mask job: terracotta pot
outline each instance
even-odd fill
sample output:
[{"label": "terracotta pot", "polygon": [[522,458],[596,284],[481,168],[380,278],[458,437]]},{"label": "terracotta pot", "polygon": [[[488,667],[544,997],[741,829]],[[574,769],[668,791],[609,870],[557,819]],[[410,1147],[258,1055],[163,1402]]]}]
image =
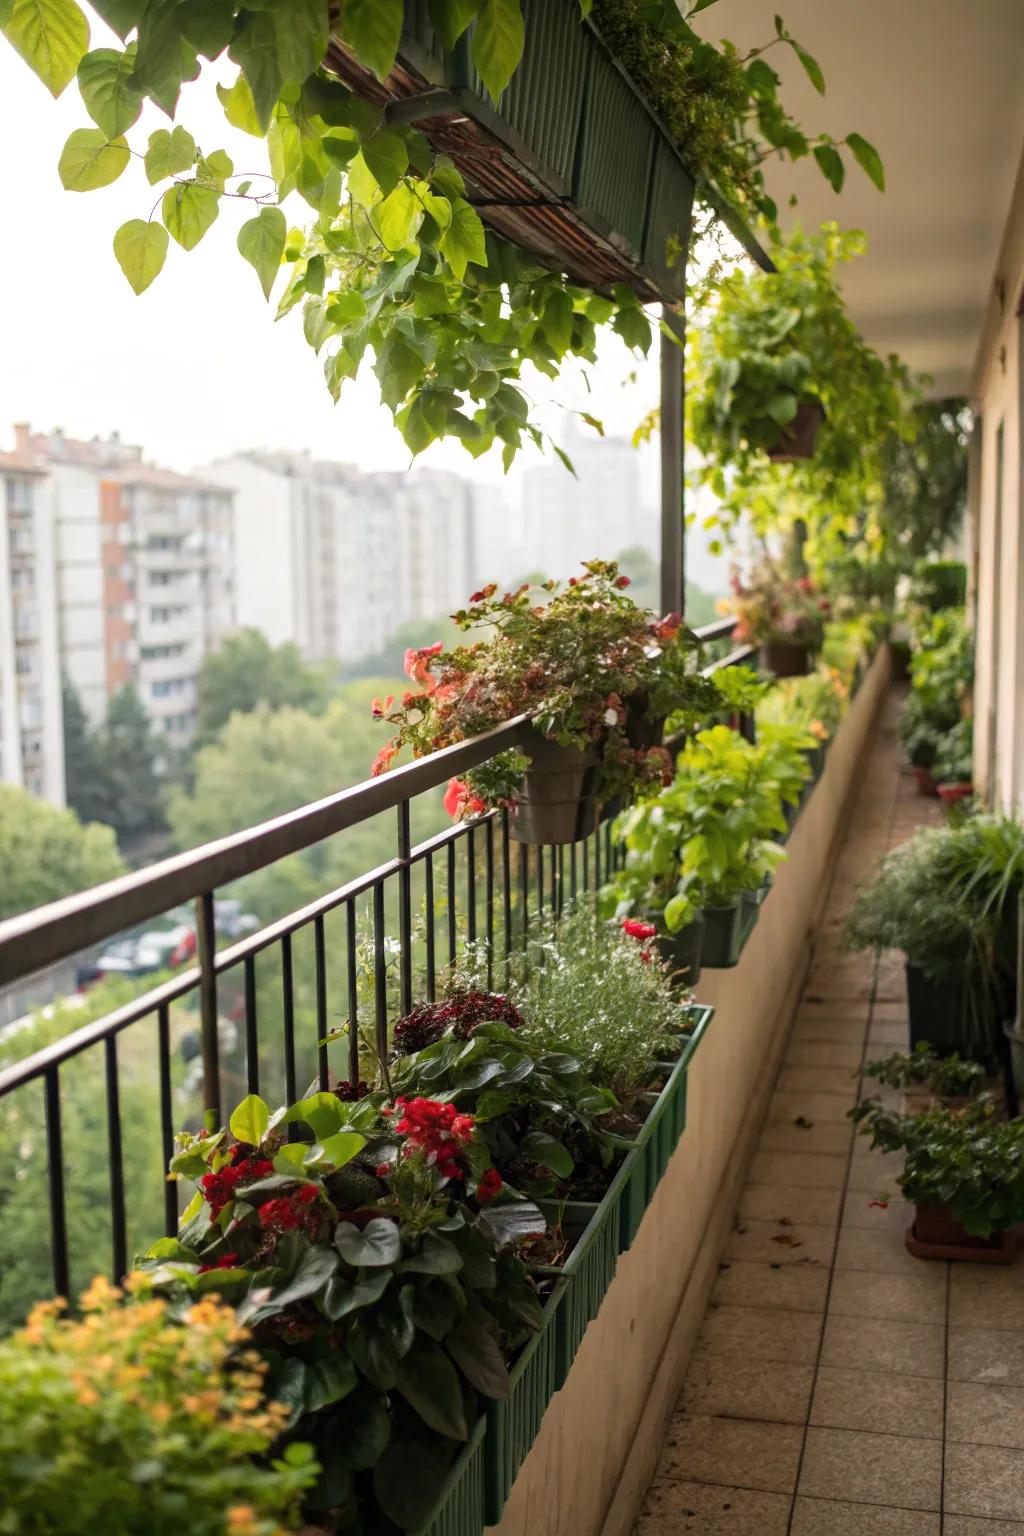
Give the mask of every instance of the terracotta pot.
[{"label": "terracotta pot", "polygon": [[936,785],[938,795],[947,806],[955,804],[972,796],[974,791],[972,782],[950,782]]},{"label": "terracotta pot", "polygon": [[905,1243],[909,1252],[916,1257],[946,1261],[976,1262],[1008,1264],[1014,1259],[1014,1242],[1011,1234],[1005,1231],[997,1233],[987,1239],[972,1237],[951,1215],[946,1205],[937,1204],[915,1206],[915,1219],[906,1234]]},{"label": "terracotta pot", "polygon": [[916,781],[917,793],[922,796],[934,797],[938,795],[939,789],[930,769],[917,765],[912,765],[912,770]]},{"label": "terracotta pot", "polygon": [[818,401],[806,400],[799,403],[794,420],[781,431],[777,447],[767,455],[774,462],[786,462],[808,459],[813,455],[818,432],[825,419],[824,409]]},{"label": "terracotta pot", "polygon": [[809,670],[810,652],[806,645],[790,642],[770,641],[762,644],[759,650],[759,665],[762,670],[773,672],[776,677],[804,676]]},{"label": "terracotta pot", "polygon": [[509,819],[510,837],[517,842],[541,846],[573,843],[589,835],[597,824],[595,789],[600,760],[599,750],[595,747],[586,751],[552,742],[534,730],[524,750],[531,760]]}]

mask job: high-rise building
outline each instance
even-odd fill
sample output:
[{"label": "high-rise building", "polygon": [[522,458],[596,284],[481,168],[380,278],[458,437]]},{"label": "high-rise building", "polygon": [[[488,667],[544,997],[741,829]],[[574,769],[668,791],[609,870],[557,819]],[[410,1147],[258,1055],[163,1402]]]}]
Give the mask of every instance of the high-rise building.
[{"label": "high-rise building", "polygon": [[56,572],[53,520],[46,477],[25,452],[0,453],[0,781],[15,784],[60,806],[65,798],[60,664],[58,650]]},{"label": "high-rise building", "polygon": [[15,426],[15,459],[31,466],[40,502],[47,507],[53,532],[56,627],[60,668],[75,687],[94,723],[102,718],[108,698],[126,683],[136,688],[155,729],[171,749],[186,745],[195,727],[197,676],[202,656],[235,626],[232,494],[222,486],[146,464],[139,447],[122,443],[117,435],[80,442],[59,432],[32,433],[26,423]]}]

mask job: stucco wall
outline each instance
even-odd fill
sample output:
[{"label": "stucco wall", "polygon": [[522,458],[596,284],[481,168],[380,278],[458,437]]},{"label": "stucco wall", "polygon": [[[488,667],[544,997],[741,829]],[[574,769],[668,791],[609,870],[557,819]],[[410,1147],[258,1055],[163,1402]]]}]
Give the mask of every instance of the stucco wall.
[{"label": "stucco wall", "polygon": [[627,1536],[651,1474],[664,1423],[675,1401],[731,1222],[745,1166],[764,1115],[796,999],[809,962],[813,932],[856,782],[856,773],[891,675],[887,650],[878,655],[828,755],[825,771],[800,817],[757,926],[736,969],[704,973],[697,989],[699,1000],[715,1004],[717,1014],[690,1070],[686,1130],[630,1250],[622,1259],[598,1317],[591,1324],[567,1382],[548,1409],[540,1433],[516,1483],[498,1531],[501,1536]]}]

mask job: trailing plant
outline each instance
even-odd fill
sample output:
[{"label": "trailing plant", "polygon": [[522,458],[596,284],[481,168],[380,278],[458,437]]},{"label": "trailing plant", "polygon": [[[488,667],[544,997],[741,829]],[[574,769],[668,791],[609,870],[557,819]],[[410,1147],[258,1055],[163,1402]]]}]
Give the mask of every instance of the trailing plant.
[{"label": "trailing plant", "polygon": [[984,1090],[986,1079],[984,1067],[977,1062],[962,1059],[958,1053],[940,1058],[928,1043],[920,1042],[911,1053],[896,1052],[865,1064],[864,1075],[878,1081],[881,1085],[899,1089],[911,1086],[923,1086],[939,1099],[973,1098]]},{"label": "trailing plant", "polygon": [[919,1115],[902,1115],[869,1100],[851,1112],[864,1134],[870,1134],[872,1145],[887,1152],[906,1151],[905,1167],[896,1178],[906,1200],[921,1206],[944,1206],[972,1237],[986,1239],[1024,1220],[1024,1120],[998,1121],[992,1104],[983,1102],[957,1110],[939,1106]]},{"label": "trailing plant", "polygon": [[[538,589],[526,584],[499,597],[493,584],[483,587],[453,619],[464,631],[485,630],[485,638],[447,652],[441,643],[406,653],[406,671],[415,684],[397,707],[394,700],[375,701],[374,714],[395,727],[395,736],[379,752],[373,771],[383,772],[405,746],[419,757],[528,713],[541,735],[564,746],[599,749],[601,756],[599,795],[632,794],[639,785],[662,782],[670,765],[661,747],[633,747],[629,734],[630,711],[657,722],[679,706],[696,712],[715,706],[718,690],[696,670],[699,645],[676,614],[660,620],[634,604],[624,591],[630,583],[614,562],[586,561],[583,575],[563,585],[551,580]],[[514,797],[527,762],[521,753],[505,753],[482,770],[475,769],[450,788],[449,809],[456,815],[471,814]]]},{"label": "trailing plant", "polygon": [[92,1536],[102,1528],[123,1536],[152,1536],[152,1532],[185,1529],[197,1536],[274,1536],[296,1524],[302,1496],[319,1475],[311,1447],[295,1439],[279,1457],[272,1454],[289,1420],[289,1407],[266,1397],[268,1367],[229,1307],[210,1294],[187,1300],[174,1318],[166,1300],[152,1294],[150,1282],[138,1273],[128,1280],[128,1294],[97,1277],[82,1296],[80,1317],[64,1316],[61,1302],[38,1303],[21,1333],[0,1343],[0,1503],[3,1527],[14,1535],[59,1531],[64,1536]]},{"label": "trailing plant", "polygon": [[830,611],[830,604],[807,575],[793,576],[766,557],[749,575],[741,576],[735,569],[729,578],[733,594],[730,607],[736,615],[735,639],[742,644],[768,645],[773,643],[805,646],[811,652],[817,651],[822,644],[825,620]]},{"label": "trailing plant", "polygon": [[447,1101],[374,1095],[354,1101],[319,1091],[275,1114],[254,1094],[235,1109],[228,1126],[201,1136],[182,1135],[170,1171],[197,1186],[176,1238],[158,1241],[143,1263],[153,1285],[185,1312],[197,1296],[215,1290],[229,1298],[269,1368],[269,1390],[290,1407],[291,1434],[314,1443],[324,1472],[306,1504],[348,1526],[384,1518],[400,1530],[418,1530],[429,1518],[452,1460],[472,1432],[479,1397],[500,1398],[509,1390],[506,1361],[540,1323],[540,1306],[525,1271],[503,1240],[545,1228],[537,1208],[509,1199],[473,1119]]},{"label": "trailing plant", "polygon": [[784,832],[783,788],[778,776],[778,746],[752,745],[729,727],[717,726],[701,732],[680,752],[672,784],[623,813],[615,824],[615,836],[626,845],[625,863],[603,895],[604,909],[621,915],[658,912],[671,933],[693,920],[703,907],[731,905],[743,892],[756,890],[786,854],[771,838],[773,833]]},{"label": "trailing plant", "polygon": [[[934,614],[946,609],[963,609],[966,601],[967,589],[967,567],[962,561],[950,560],[921,559],[916,562],[913,569],[910,596],[912,601],[920,604],[930,612]],[[966,461],[964,473],[966,488]]]}]

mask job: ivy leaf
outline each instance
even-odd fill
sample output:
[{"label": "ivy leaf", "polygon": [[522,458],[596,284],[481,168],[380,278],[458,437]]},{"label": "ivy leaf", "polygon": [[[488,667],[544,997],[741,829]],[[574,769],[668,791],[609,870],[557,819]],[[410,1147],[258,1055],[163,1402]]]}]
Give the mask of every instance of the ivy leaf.
[{"label": "ivy leaf", "polygon": [[404,0],[344,0],[340,23],[342,36],[359,62],[372,71],[382,82],[389,75],[394,65],[401,37],[404,11]]},{"label": "ivy leaf", "polygon": [[445,49],[451,51],[472,20],[480,12],[482,0],[429,0],[429,12],[431,23]]},{"label": "ivy leaf", "polygon": [[819,94],[825,95],[826,89],[824,76],[819,64],[809,53],[793,40],[789,39],[792,47],[812,84]]},{"label": "ivy leaf", "polygon": [[234,32],[235,0],[182,0],[179,6],[178,22],[182,35],[199,53],[212,60],[219,56],[229,44]]},{"label": "ivy leaf", "polygon": [[85,107],[93,121],[112,139],[121,135],[137,121],[142,109],[142,96],[130,83],[135,64],[136,45],[132,42],[124,52],[111,49],[99,49],[87,53],[80,62],[77,73],[79,87]]},{"label": "ivy leaf", "polygon": [[401,1240],[396,1222],[387,1218],[372,1218],[362,1231],[350,1223],[341,1222],[335,1230],[335,1244],[343,1259],[354,1267],[365,1268],[391,1266],[401,1258]]},{"label": "ivy leaf", "polygon": [[408,169],[408,152],[405,140],[398,131],[387,128],[382,128],[361,141],[361,154],[367,168],[378,185],[383,196],[387,197],[395,188]]},{"label": "ivy leaf", "polygon": [[255,12],[244,10],[239,15],[236,34],[229,48],[229,56],[238,63],[250,88],[256,115],[262,131],[266,131],[284,82],[278,54],[278,33],[274,15],[268,11]]},{"label": "ivy leaf", "polygon": [[423,372],[423,360],[397,333],[393,333],[378,347],[374,370],[380,385],[381,399],[392,411],[396,410],[419,381]]},{"label": "ivy leaf", "polygon": [[466,1440],[468,1435],[462,1391],[458,1374],[452,1362],[438,1344],[419,1335],[402,1361],[401,1371],[396,1383],[397,1390],[426,1424],[440,1434],[456,1440]]},{"label": "ivy leaf", "polygon": [[113,242],[114,253],[125,276],[137,295],[144,292],[163,268],[169,244],[167,230],[161,224],[135,219],[125,223],[116,231]]},{"label": "ivy leaf", "polygon": [[218,84],[216,89],[227,119],[231,125],[258,138],[263,138],[264,131],[257,114],[250,87],[244,75],[240,72],[233,85],[229,88]]},{"label": "ivy leaf", "polygon": [[200,187],[195,181],[169,187],[164,195],[161,208],[163,221],[171,236],[187,251],[196,246],[219,215],[219,194],[212,189]]},{"label": "ivy leaf", "polygon": [[524,44],[524,25],[519,0],[484,0],[473,35],[471,47],[472,57],[487,89],[495,101],[501,95],[520,61]]},{"label": "ivy leaf", "polygon": [[130,151],[123,137],[111,141],[101,129],[77,129],[69,137],[60,156],[58,171],[63,185],[67,190],[84,191],[91,190],[110,184],[122,174],[130,158]]},{"label": "ivy leaf", "polygon": [[74,0],[12,0],[0,13],[0,28],[10,43],[34,71],[54,97],[58,97],[75,75],[79,63],[89,46],[89,25],[85,15]]},{"label": "ivy leaf", "polygon": [[147,177],[151,186],[171,176],[190,170],[196,161],[197,152],[195,142],[187,130],[179,125],[172,130],[158,129],[150,137],[144,160]]},{"label": "ivy leaf", "polygon": [[857,133],[850,133],[845,140],[855,159],[879,191],[885,191],[885,175],[883,163],[879,154],[872,144]]},{"label": "ivy leaf", "polygon": [[274,281],[280,268],[287,235],[287,220],[279,208],[273,207],[260,208],[258,215],[244,223],[239,231],[237,242],[239,252],[256,270],[265,298],[269,300]]},{"label": "ivy leaf", "polygon": [[841,157],[832,145],[824,144],[815,146],[813,153],[820,169],[836,193],[841,191],[845,177],[845,168]]},{"label": "ivy leaf", "polygon": [[457,279],[463,280],[469,262],[482,266],[486,265],[486,245],[484,227],[478,215],[468,202],[456,196],[452,201],[450,223],[439,241],[439,247]]},{"label": "ivy leaf", "polygon": [[258,1147],[265,1136],[269,1125],[270,1115],[269,1107],[262,1098],[255,1094],[250,1094],[239,1103],[229,1118],[229,1127],[236,1140],[252,1147]]},{"label": "ivy leaf", "polygon": [[639,304],[629,304],[618,308],[612,320],[612,328],[630,348],[639,349],[646,355],[650,348],[652,335],[650,322]]}]

